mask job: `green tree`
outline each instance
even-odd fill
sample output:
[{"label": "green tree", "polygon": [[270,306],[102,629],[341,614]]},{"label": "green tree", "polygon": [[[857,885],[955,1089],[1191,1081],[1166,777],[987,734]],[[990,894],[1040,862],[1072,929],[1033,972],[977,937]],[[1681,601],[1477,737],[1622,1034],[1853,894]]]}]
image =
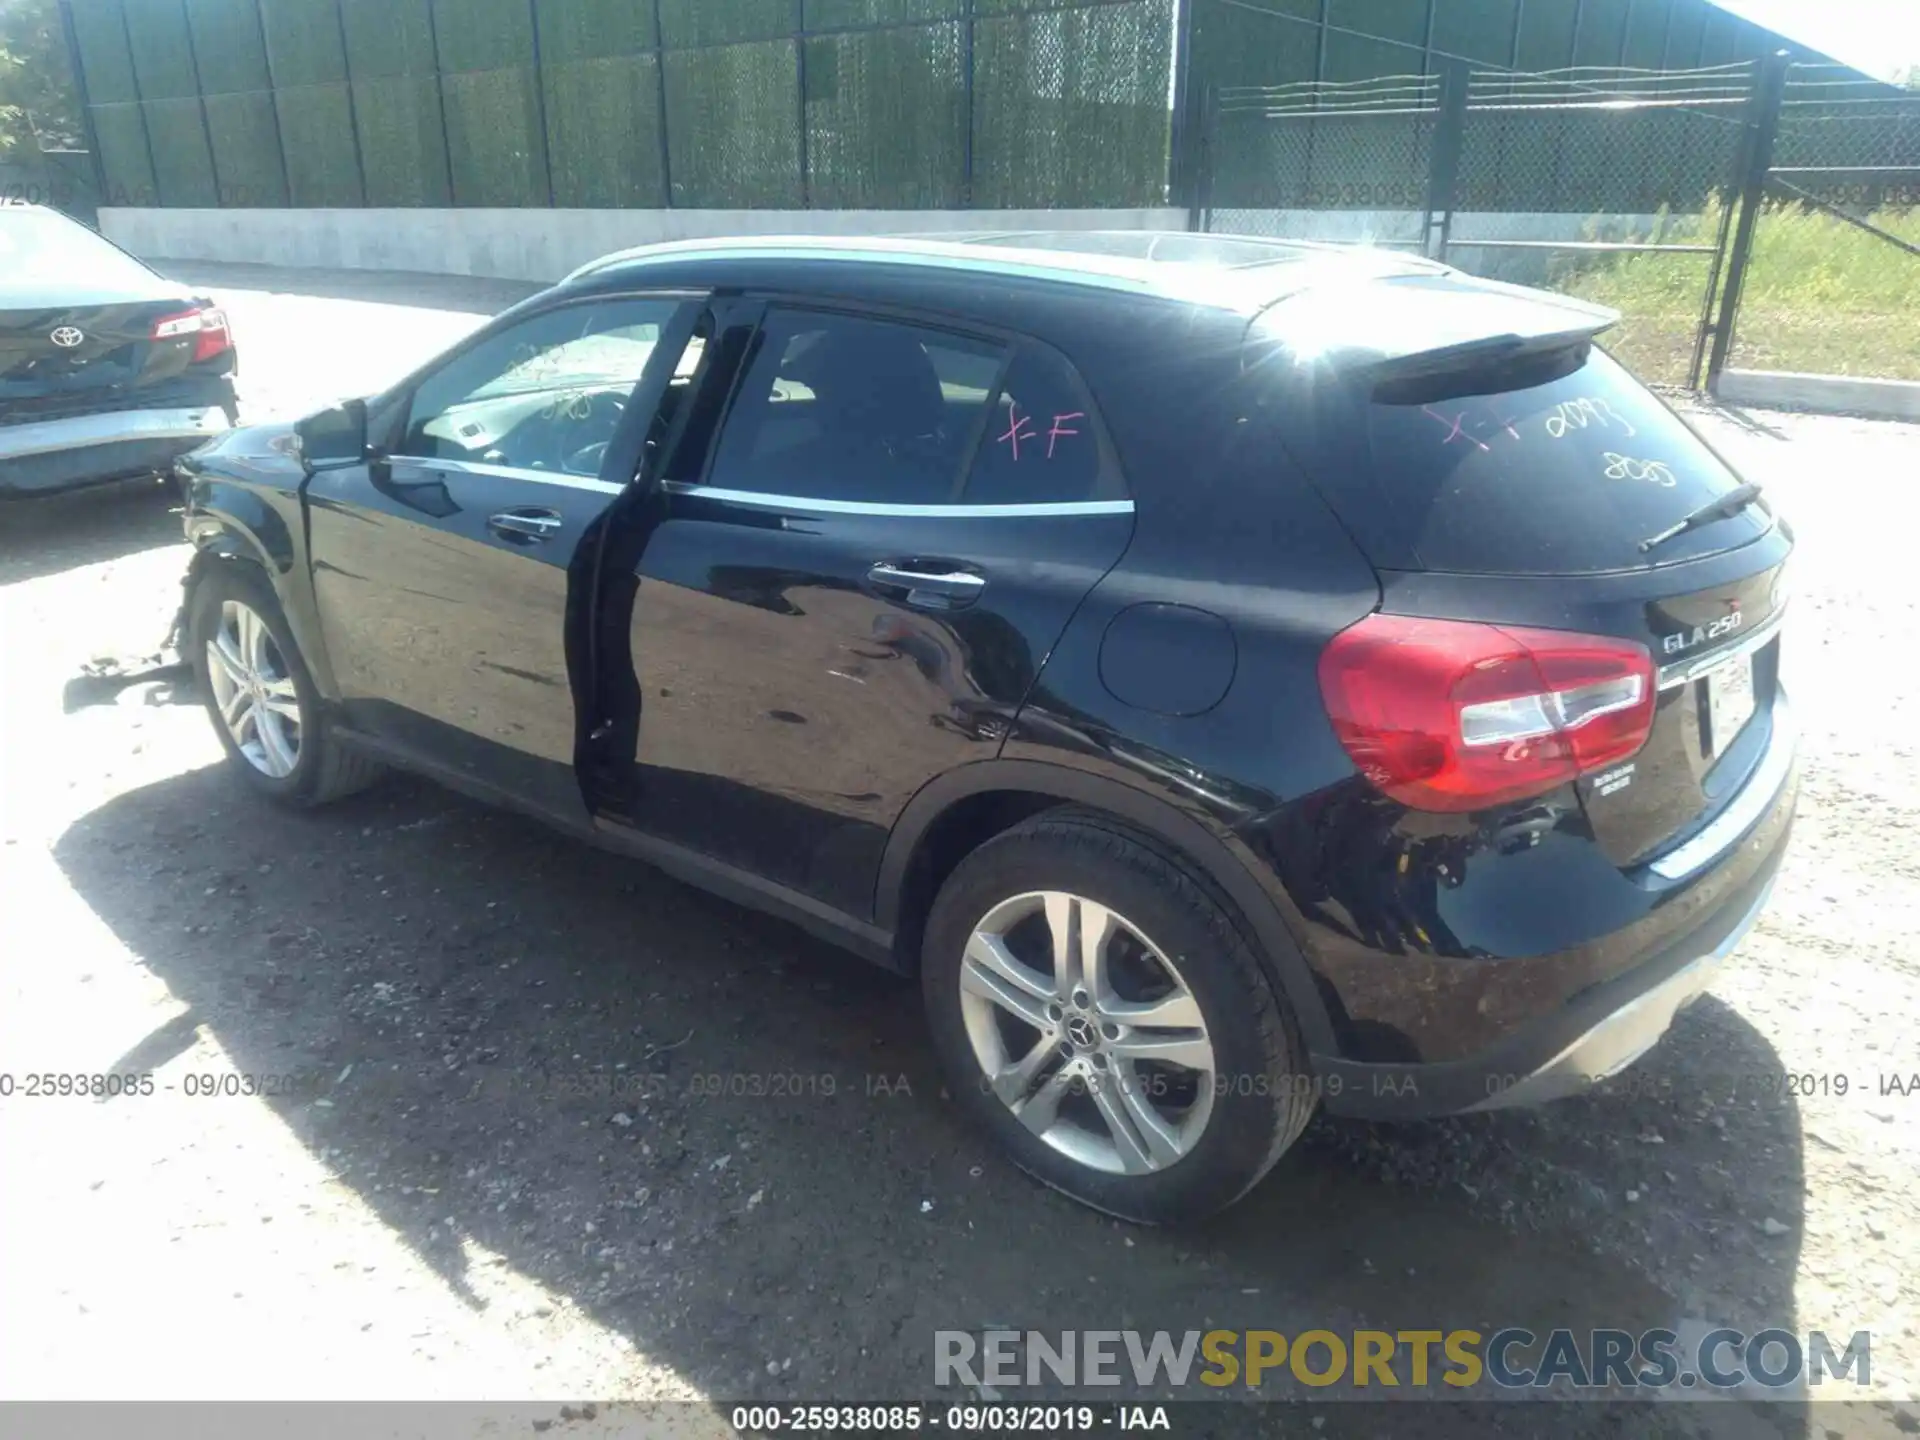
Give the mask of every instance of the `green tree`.
[{"label": "green tree", "polygon": [[82,131],[58,0],[0,0],[0,160],[33,157],[41,150],[80,148]]}]

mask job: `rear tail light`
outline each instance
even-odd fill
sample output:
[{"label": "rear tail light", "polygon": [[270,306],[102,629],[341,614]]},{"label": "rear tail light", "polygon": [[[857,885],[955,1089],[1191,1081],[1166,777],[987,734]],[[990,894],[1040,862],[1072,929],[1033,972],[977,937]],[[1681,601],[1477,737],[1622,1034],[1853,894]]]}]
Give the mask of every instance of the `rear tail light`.
[{"label": "rear tail light", "polygon": [[1319,662],[1320,688],[1337,736],[1364,776],[1380,790],[1414,809],[1467,812],[1533,796],[1635,754],[1647,739],[1656,697],[1651,656],[1643,646],[1614,638],[1478,623],[1373,614],[1333,638]]},{"label": "rear tail light", "polygon": [[195,364],[215,357],[231,349],[232,343],[231,331],[224,310],[217,307],[208,307],[202,311],[202,325],[193,358]]},{"label": "rear tail light", "polygon": [[163,317],[155,322],[150,338],[155,341],[195,336],[192,364],[217,357],[232,347],[231,331],[223,309],[209,305]]}]

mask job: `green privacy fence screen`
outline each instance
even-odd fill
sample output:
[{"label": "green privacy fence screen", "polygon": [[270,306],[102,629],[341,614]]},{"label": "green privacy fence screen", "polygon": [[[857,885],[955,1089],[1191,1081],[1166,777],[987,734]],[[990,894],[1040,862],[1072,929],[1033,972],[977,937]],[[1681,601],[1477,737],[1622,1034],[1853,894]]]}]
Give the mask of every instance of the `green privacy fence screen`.
[{"label": "green privacy fence screen", "polygon": [[1165,204],[1173,133],[1175,0],[70,0],[72,32],[109,203],[128,205],[309,207],[506,206],[799,208],[1110,207]]}]

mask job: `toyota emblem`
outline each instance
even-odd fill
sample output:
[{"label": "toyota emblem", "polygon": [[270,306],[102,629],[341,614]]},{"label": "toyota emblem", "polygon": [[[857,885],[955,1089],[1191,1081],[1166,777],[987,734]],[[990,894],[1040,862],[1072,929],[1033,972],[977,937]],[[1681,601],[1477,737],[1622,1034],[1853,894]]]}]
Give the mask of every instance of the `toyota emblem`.
[{"label": "toyota emblem", "polygon": [[78,328],[71,326],[62,326],[53,330],[49,337],[53,344],[63,349],[72,349],[81,345],[85,338],[84,333]]}]

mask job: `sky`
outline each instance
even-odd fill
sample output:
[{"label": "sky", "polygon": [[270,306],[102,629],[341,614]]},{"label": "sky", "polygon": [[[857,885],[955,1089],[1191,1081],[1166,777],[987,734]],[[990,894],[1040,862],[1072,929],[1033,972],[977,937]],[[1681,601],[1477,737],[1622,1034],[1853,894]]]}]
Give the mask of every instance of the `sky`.
[{"label": "sky", "polygon": [[1720,6],[1869,74],[1886,78],[1920,65],[1920,0],[1713,0]]}]

